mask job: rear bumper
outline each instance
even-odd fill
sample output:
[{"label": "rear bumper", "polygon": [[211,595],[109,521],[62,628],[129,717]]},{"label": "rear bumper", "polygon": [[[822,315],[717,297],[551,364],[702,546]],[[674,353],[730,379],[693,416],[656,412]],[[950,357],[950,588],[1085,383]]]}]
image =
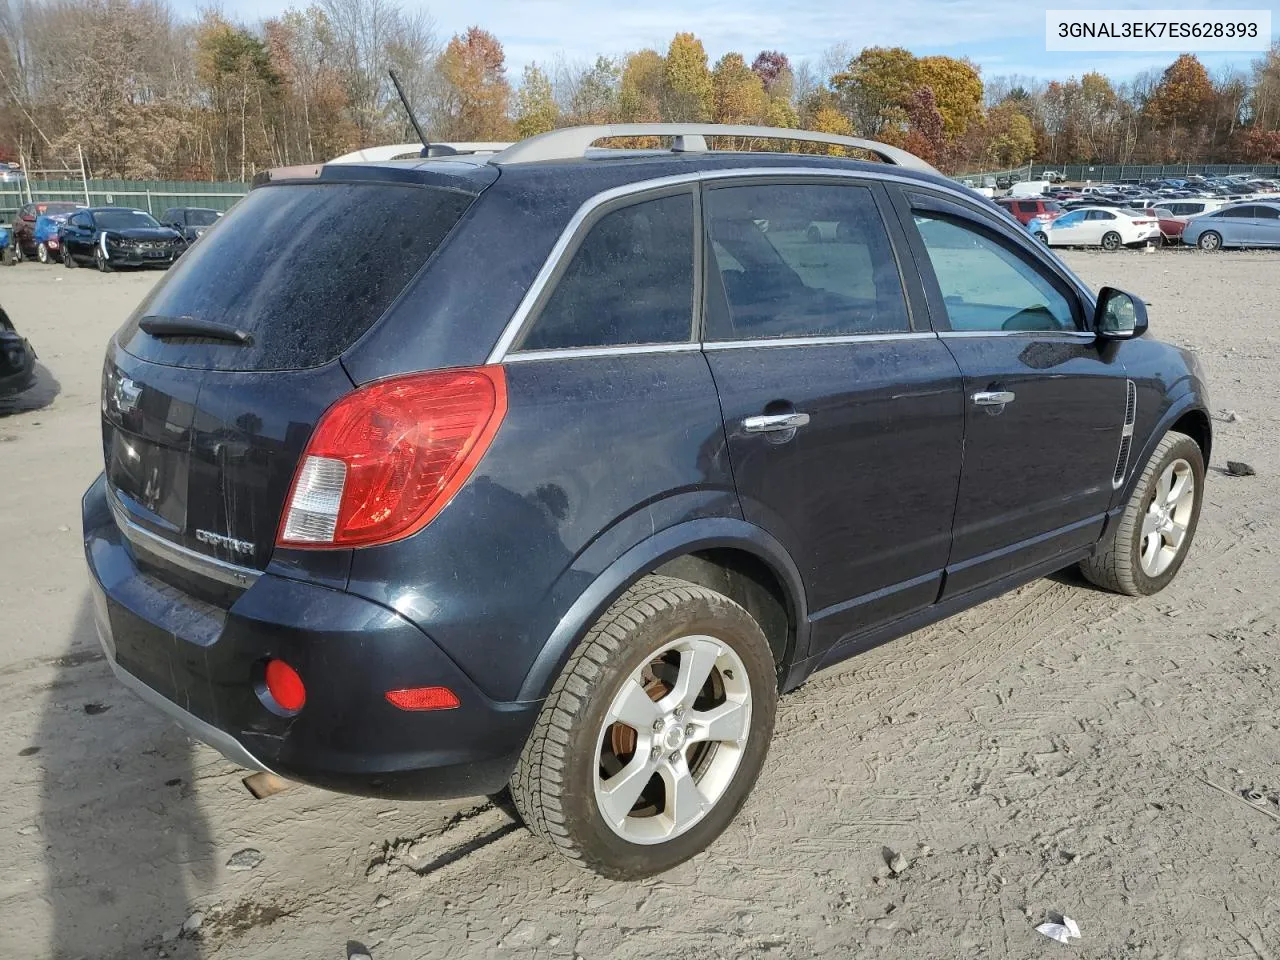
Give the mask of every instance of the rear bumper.
[{"label": "rear bumper", "polygon": [[20,337],[0,329],[0,397],[12,396],[26,390],[34,381],[36,355],[29,343]]},{"label": "rear bumper", "polygon": [[[171,586],[164,557],[150,556],[123,538],[110,513],[101,476],[83,497],[84,538],[100,638],[110,664],[123,683],[197,739],[215,747],[235,763],[329,789],[373,796],[431,799],[496,793],[505,786],[541,706],[538,702],[501,703],[486,699],[431,639],[393,610],[344,592],[263,573],[225,609]],[[259,695],[265,662],[280,657],[296,669],[306,685],[306,705],[295,715],[285,717],[267,708]],[[405,712],[385,701],[387,690],[428,685],[446,685],[458,695],[461,706],[447,711]]]}]

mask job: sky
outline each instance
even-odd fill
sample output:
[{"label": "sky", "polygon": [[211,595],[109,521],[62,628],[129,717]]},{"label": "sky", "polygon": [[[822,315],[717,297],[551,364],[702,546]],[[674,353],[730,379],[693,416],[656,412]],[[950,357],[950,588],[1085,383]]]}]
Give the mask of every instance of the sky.
[{"label": "sky", "polygon": [[[561,56],[574,63],[651,46],[663,51],[676,31],[692,31],[702,39],[712,62],[726,51],[740,51],[750,61],[760,49],[781,49],[796,63],[808,59],[816,63],[835,42],[847,43],[854,52],[866,46],[904,46],[918,55],[942,54],[973,59],[987,77],[1013,74],[1043,79],[1068,77],[1096,69],[1121,82],[1151,68],[1165,68],[1177,53],[1046,53],[1045,48],[1045,10],[1050,9],[1267,9],[1272,0],[1163,0],[1153,3],[1096,0],[1031,3],[1020,0],[704,0],[695,3],[660,0],[626,3],[596,0],[398,0],[405,9],[427,8],[443,41],[474,23],[494,33],[504,45],[510,77],[515,80],[529,61],[552,65]],[[304,8],[309,0],[221,0],[219,5],[227,15],[252,23],[292,6]],[[1257,52],[1199,54],[1211,73],[1231,65],[1247,70]],[[204,0],[176,0],[176,7],[194,11]],[[1273,30],[1280,27],[1280,12],[1273,12]]]}]

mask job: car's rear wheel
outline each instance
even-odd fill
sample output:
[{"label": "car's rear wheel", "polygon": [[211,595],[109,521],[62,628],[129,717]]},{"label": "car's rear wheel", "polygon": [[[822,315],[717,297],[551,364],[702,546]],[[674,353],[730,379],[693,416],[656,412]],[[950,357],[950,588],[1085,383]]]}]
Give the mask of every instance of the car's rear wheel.
[{"label": "car's rear wheel", "polygon": [[1165,588],[1180,569],[1195,534],[1203,498],[1205,467],[1202,453],[1197,443],[1187,435],[1169,432],[1160,442],[1145,467],[1124,510],[1093,556],[1081,563],[1081,570],[1090,581],[1109,590],[1132,596],[1151,595]]},{"label": "car's rear wheel", "polygon": [[26,259],[20,242],[17,237],[11,234],[12,260],[13,263],[21,263]]},{"label": "car's rear wheel", "polygon": [[41,264],[48,264],[51,259],[48,247],[45,242],[40,242],[37,247],[37,258]]},{"label": "car's rear wheel", "polygon": [[526,824],[568,858],[605,876],[617,879],[636,879],[665,871],[704,850],[731,822],[752,788],[765,758],[773,728],[777,694],[775,666],[769,644],[756,621],[740,605],[712,590],[671,577],[646,576],[622,595],[596,623],[567,664],[544,705],[511,781],[512,796]]},{"label": "car's rear wheel", "polygon": [[1112,231],[1108,231],[1102,238],[1101,245],[1104,250],[1111,251],[1118,250],[1122,245],[1122,239],[1119,233]]},{"label": "car's rear wheel", "polygon": [[1206,231],[1200,235],[1196,245],[1202,250],[1211,252],[1221,250],[1222,242],[1221,235],[1214,231]]},{"label": "car's rear wheel", "polygon": [[1042,231],[1037,231],[1034,235],[1035,239],[1040,242],[1047,245],[1048,243],[1048,237],[1046,232]]}]

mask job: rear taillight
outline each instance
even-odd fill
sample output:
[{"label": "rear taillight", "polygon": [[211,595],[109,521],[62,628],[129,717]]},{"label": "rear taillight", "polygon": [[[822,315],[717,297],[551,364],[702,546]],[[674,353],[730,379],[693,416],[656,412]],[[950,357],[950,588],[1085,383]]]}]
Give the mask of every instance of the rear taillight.
[{"label": "rear taillight", "polygon": [[427,525],[463,485],[485,453],[506,412],[506,384],[502,367],[487,366],[404,376],[373,383],[344,396],[322,416],[305,451],[293,483],[277,542],[286,547],[350,547],[380,544],[408,537]]}]

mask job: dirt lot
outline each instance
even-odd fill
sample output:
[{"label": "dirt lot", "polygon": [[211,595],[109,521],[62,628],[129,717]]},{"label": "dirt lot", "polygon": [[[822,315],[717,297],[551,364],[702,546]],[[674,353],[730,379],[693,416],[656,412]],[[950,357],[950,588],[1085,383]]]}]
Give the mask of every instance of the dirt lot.
[{"label": "dirt lot", "polygon": [[[1082,957],[1280,958],[1280,907],[1274,875],[1280,852],[1280,715],[1277,711],[1280,511],[1280,255],[1068,254],[1090,284],[1116,283],[1149,299],[1155,334],[1199,350],[1211,377],[1215,413],[1234,409],[1239,419],[1219,423],[1210,487],[1196,544],[1182,575],[1164,595],[1137,603],[1096,592],[1069,575],[1043,581],[820,675],[782,702],[774,748],[752,801],[712,851],[662,878],[636,885],[611,884],[580,872],[544,851],[499,802],[387,803],[294,788],[263,802],[250,798],[234,766],[183,736],[112,681],[91,626],[79,532],[78,497],[100,469],[97,390],[103,344],[155,278],[25,266],[0,271],[0,301],[41,353],[42,379],[31,395],[0,409],[0,774],[0,957],[345,958],[353,940],[381,959],[484,957],[1049,957],[1067,949],[1034,933],[1035,925],[1064,913],[1080,923]],[[1240,480],[1221,474],[1226,458],[1250,461],[1259,476]],[[901,852],[911,864],[896,878],[885,867],[885,850]],[[1255,805],[1240,795],[1255,786],[1265,797]]]}]

